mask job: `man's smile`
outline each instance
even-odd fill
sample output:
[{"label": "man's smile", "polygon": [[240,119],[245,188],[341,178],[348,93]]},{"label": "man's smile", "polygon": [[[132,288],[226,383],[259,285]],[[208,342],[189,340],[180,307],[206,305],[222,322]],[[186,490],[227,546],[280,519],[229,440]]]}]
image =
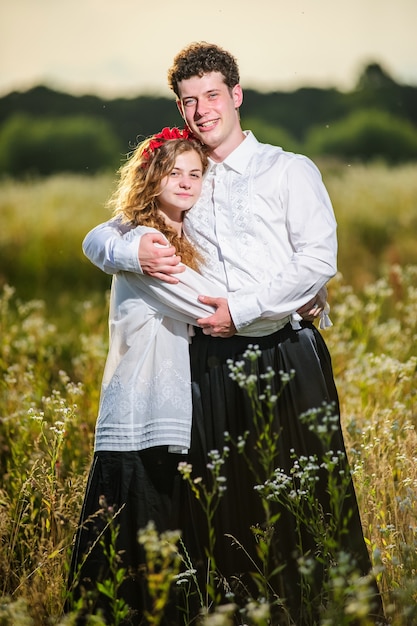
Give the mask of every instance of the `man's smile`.
[{"label": "man's smile", "polygon": [[198,128],[200,128],[204,129],[213,127],[218,122],[218,118],[214,120],[204,121],[206,122],[197,123]]}]

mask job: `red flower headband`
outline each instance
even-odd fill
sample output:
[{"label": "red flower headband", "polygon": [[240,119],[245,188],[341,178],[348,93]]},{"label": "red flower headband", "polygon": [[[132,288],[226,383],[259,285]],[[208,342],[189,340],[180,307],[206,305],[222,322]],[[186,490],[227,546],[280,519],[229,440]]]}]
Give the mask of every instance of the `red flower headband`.
[{"label": "red flower headband", "polygon": [[167,141],[175,139],[187,139],[185,140],[195,139],[194,135],[186,128],[182,129],[182,130],[176,127],[172,128],[166,127],[162,129],[162,131],[154,135],[150,140],[148,147],[142,153],[145,160],[149,160],[150,156],[153,152]]}]

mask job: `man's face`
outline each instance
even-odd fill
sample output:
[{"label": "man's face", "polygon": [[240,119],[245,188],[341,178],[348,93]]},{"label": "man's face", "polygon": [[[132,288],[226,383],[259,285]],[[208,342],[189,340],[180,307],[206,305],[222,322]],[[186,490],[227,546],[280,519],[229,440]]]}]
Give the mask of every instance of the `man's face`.
[{"label": "man's face", "polygon": [[243,98],[240,84],[231,89],[225,84],[222,74],[218,72],[205,73],[202,77],[196,76],[179,82],[178,86],[180,97],[177,103],[181,114],[192,132],[205,144],[210,148],[212,154],[218,155],[220,160],[226,157],[243,139],[243,134],[240,125],[238,110]]}]

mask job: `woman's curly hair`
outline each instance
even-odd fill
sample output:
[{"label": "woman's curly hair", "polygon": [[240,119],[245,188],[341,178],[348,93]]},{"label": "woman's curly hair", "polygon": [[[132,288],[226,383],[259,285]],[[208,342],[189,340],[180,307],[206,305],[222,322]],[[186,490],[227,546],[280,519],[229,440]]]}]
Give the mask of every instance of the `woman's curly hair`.
[{"label": "woman's curly hair", "polygon": [[113,214],[118,217],[125,223],[129,223],[133,226],[143,225],[154,228],[161,232],[176,249],[183,263],[197,270],[202,261],[201,255],[194,249],[191,243],[185,236],[179,237],[175,230],[166,223],[163,217],[158,211],[158,197],[161,191],[161,182],[164,177],[170,174],[174,167],[176,158],[180,154],[190,151],[195,151],[201,158],[203,174],[208,164],[206,149],[197,141],[193,139],[173,139],[164,141],[157,149],[151,151],[150,146],[153,136],[144,141],[129,155],[128,159],[119,170],[119,179],[117,188],[106,205],[113,210]]},{"label": "woman's curly hair", "polygon": [[196,42],[191,44],[179,52],[174,59],[173,65],[168,72],[168,82],[169,86],[179,98],[178,82],[196,76],[200,77],[207,73],[214,72],[219,72],[223,75],[225,84],[231,89],[240,82],[239,70],[236,59],[228,52],[217,45],[204,42]]}]

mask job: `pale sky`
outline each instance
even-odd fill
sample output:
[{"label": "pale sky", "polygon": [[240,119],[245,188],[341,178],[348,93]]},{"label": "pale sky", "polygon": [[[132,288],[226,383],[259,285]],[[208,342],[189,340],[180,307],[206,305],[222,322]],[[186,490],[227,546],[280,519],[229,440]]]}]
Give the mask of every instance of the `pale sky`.
[{"label": "pale sky", "polygon": [[211,0],[207,2],[183,0],[0,0],[0,95],[42,84],[64,91],[80,94],[90,93],[110,97],[150,94],[170,95],[165,77],[175,53],[193,41],[203,40],[218,44],[232,52],[239,62],[242,86],[263,90],[291,90],[301,86],[352,88],[363,68],[370,62],[378,62],[399,82],[417,85],[417,0]]}]

